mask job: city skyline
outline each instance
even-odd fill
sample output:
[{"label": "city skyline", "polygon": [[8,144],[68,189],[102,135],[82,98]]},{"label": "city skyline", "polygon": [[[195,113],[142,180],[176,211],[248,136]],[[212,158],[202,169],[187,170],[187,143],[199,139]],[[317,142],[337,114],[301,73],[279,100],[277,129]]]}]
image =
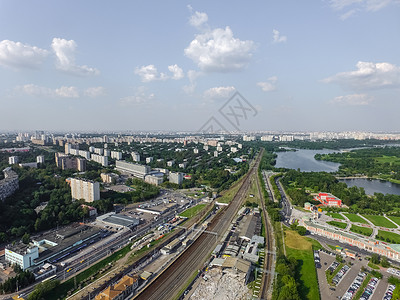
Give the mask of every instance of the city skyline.
[{"label": "city skyline", "polygon": [[256,111],[237,127],[244,131],[258,130],[309,131],[399,131],[400,121],[397,116],[400,106],[397,97],[400,87],[400,61],[397,53],[400,45],[399,24],[399,5],[397,1],[354,1],[332,0],[301,3],[291,1],[271,2],[256,1],[250,6],[235,2],[162,2],[132,3],[125,1],[117,4],[105,2],[45,1],[40,6],[28,1],[1,1],[0,6],[0,25],[3,29],[0,39],[0,104],[3,110],[0,126],[3,130],[26,130],[32,128],[40,130],[129,130],[138,131],[171,130],[194,131],[200,129],[212,116],[222,123],[223,117],[217,112],[237,90]]}]

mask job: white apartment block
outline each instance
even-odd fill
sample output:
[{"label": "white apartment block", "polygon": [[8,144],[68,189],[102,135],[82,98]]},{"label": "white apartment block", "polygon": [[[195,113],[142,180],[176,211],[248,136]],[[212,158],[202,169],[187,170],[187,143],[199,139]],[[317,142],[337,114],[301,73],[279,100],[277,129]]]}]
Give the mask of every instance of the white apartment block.
[{"label": "white apartment block", "polygon": [[104,149],[102,148],[94,148],[94,153],[99,155],[103,155],[104,153]]},{"label": "white apartment block", "polygon": [[122,153],[117,151],[111,151],[111,157],[112,159],[121,160],[122,158]]},{"label": "white apartment block", "polygon": [[132,152],[131,154],[133,161],[138,162],[140,162],[140,154],[136,152]]},{"label": "white apartment block", "polygon": [[145,182],[152,184],[157,186],[163,183],[163,177],[152,175],[146,175],[145,178]]},{"label": "white apartment block", "polygon": [[0,180],[0,199],[1,201],[5,199],[7,197],[13,194],[19,187],[19,181],[17,173],[12,170],[11,167],[9,167],[3,170],[3,171],[5,179]]},{"label": "white apartment block", "polygon": [[125,172],[139,178],[144,179],[146,175],[150,172],[151,168],[149,166],[126,162],[127,161],[116,161],[116,169],[119,171]]},{"label": "white apartment block", "polygon": [[174,173],[175,172],[170,172],[169,175],[169,180],[171,183],[180,184],[182,183],[183,179],[183,173],[178,172]]},{"label": "white apartment block", "polygon": [[39,155],[38,157],[37,155],[36,162],[39,163],[44,163],[45,162],[45,158],[44,155]]},{"label": "white apartment block", "polygon": [[146,160],[147,165],[148,164],[152,162],[153,162],[153,157],[147,157]]},{"label": "white apartment block", "polygon": [[72,198],[77,200],[82,199],[84,199],[86,203],[87,202],[92,202],[100,199],[100,187],[99,182],[95,182],[90,180],[75,178],[71,178],[71,190]]},{"label": "white apartment block", "polygon": [[19,157],[17,156],[10,156],[9,159],[9,165],[18,164],[19,160]]},{"label": "white apartment block", "polygon": [[102,165],[103,166],[108,166],[108,158],[109,157],[100,155],[94,154],[91,155],[91,160],[96,162]]}]

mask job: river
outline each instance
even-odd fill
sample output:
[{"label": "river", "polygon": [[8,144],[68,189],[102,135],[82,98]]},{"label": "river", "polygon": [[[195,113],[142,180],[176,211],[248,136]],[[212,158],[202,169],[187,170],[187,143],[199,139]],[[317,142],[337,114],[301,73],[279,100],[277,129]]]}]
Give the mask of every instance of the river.
[{"label": "river", "polygon": [[[318,153],[322,154],[326,154],[340,151],[342,150],[311,150],[301,149],[296,151],[278,152],[277,151],[276,168],[280,168],[299,169],[304,172],[319,172],[323,171],[328,172],[336,172],[341,164],[325,161],[321,161],[315,160],[314,156]],[[397,184],[381,180],[373,180],[362,178],[358,178],[354,179],[340,179],[349,186],[354,186],[363,187],[366,193],[372,195],[376,192],[386,194],[393,194],[400,195],[400,184]]]}]

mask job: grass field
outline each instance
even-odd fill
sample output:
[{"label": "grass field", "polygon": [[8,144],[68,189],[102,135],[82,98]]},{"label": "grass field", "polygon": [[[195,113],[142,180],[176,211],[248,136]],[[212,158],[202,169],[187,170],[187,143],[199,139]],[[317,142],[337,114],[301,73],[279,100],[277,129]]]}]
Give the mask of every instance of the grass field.
[{"label": "grass field", "polygon": [[293,257],[297,259],[298,265],[296,272],[296,280],[299,285],[298,287],[299,293],[302,299],[320,299],[319,290],[316,271],[314,262],[313,251],[312,252],[313,246],[320,247],[312,242],[311,242],[306,238],[300,235],[296,232],[289,230],[285,230],[285,237],[286,249],[288,257]]},{"label": "grass field", "polygon": [[389,218],[397,224],[400,225],[400,217],[390,216]]},{"label": "grass field", "polygon": [[359,216],[355,214],[347,213],[345,213],[345,216],[352,222],[356,222],[365,224],[369,224],[368,222]]},{"label": "grass field", "polygon": [[377,215],[363,215],[363,217],[364,217],[371,221],[374,225],[382,227],[391,228],[397,228],[397,226],[395,225],[384,217],[385,216]]},{"label": "grass field", "polygon": [[186,210],[182,213],[181,212],[180,216],[190,218],[198,214],[206,205],[207,204],[199,204]]},{"label": "grass field", "polygon": [[339,228],[344,229],[347,227],[347,224],[342,222],[334,221],[330,221],[326,223]]},{"label": "grass field", "polygon": [[381,157],[376,157],[375,160],[380,163],[398,164],[400,164],[400,158],[395,156],[385,156],[385,155]]},{"label": "grass field", "polygon": [[345,219],[341,214],[337,213],[328,212],[326,215],[333,217],[333,218],[345,220]]},{"label": "grass field", "polygon": [[382,231],[383,230],[378,230],[378,233],[376,237],[379,241],[380,240],[390,243],[396,244],[400,244],[400,235],[392,232]]},{"label": "grass field", "polygon": [[373,230],[372,228],[361,227],[361,226],[352,225],[350,229],[350,231],[367,236],[370,236],[372,234]]}]

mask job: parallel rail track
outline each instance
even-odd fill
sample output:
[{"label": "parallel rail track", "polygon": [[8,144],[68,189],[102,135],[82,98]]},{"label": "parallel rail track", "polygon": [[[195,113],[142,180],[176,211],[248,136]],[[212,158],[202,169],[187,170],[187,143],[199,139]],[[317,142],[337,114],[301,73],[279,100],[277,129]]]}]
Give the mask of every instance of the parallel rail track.
[{"label": "parallel rail track", "polygon": [[[264,227],[265,225],[266,243],[266,254],[264,264],[264,270],[268,271],[263,273],[263,278],[260,290],[260,299],[268,299],[272,293],[268,293],[271,291],[273,279],[273,275],[271,272],[274,260],[274,257],[272,253],[274,249],[273,248],[273,236],[272,238],[273,232],[268,217],[267,211],[266,209],[264,196],[261,190],[260,183],[259,184],[258,172],[257,174],[256,181],[260,199],[265,222]],[[259,178],[262,180],[264,178]]]},{"label": "parallel rail track", "polygon": [[[141,300],[151,300],[172,299],[177,296],[178,291],[187,283],[189,278],[198,270],[202,269],[207,258],[215,247],[217,243],[215,236],[203,232],[194,243],[185,251],[162,273],[151,282],[146,288],[136,295],[134,299]],[[222,209],[215,217],[209,225],[207,230],[216,232],[221,237],[227,230],[229,225],[232,221],[240,207],[249,189],[251,181],[251,176],[257,175],[258,166],[262,156],[262,150],[253,165],[244,178],[239,189],[228,206]]]}]

